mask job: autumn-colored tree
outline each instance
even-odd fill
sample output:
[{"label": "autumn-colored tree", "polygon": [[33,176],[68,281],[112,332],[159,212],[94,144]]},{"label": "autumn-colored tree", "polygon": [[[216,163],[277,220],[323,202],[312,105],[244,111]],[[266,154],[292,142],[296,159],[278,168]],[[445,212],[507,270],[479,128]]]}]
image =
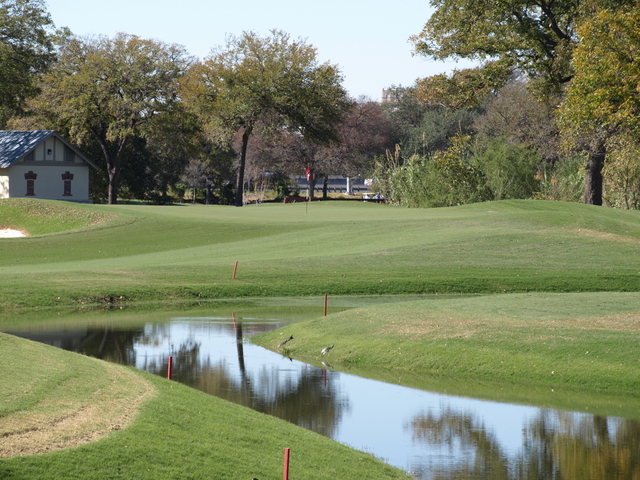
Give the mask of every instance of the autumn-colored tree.
[{"label": "autumn-colored tree", "polygon": [[67,132],[72,141],[80,145],[84,142],[93,141],[98,143],[108,172],[109,180],[108,203],[116,204],[121,171],[125,164],[125,152],[135,138],[150,138],[154,122],[159,116],[170,115],[178,103],[177,81],[192,61],[181,46],[167,45],[159,42],[121,33],[112,38],[103,37],[91,38],[68,37],[59,48],[58,61],[42,79],[42,93],[34,105],[34,110],[47,119],[48,123]]},{"label": "autumn-colored tree", "polygon": [[384,155],[386,150],[392,147],[391,136],[391,123],[385,116],[379,104],[367,98],[361,98],[353,104],[352,108],[348,111],[339,127],[340,141],[322,149],[318,154],[320,170],[318,177],[324,179],[323,197],[327,197],[327,186],[329,175],[339,175],[347,177],[354,177],[367,174],[372,171],[374,166],[373,161],[376,156]]},{"label": "autumn-colored tree", "polygon": [[581,146],[590,153],[587,175],[598,177],[585,183],[585,203],[602,203],[602,172],[607,152],[622,144],[629,145],[628,141],[620,142],[617,137],[621,135],[627,138],[639,138],[640,134],[640,55],[640,1],[624,7],[600,9],[582,23],[578,30],[581,41],[575,52],[573,63],[576,74],[567,91],[566,97],[560,109],[560,122],[566,136],[574,146]]},{"label": "autumn-colored tree", "polygon": [[338,139],[337,126],[350,105],[341,82],[342,78],[337,68],[329,63],[319,64],[315,49],[303,40],[291,40],[290,35],[274,29],[268,37],[261,37],[253,32],[244,32],[240,37],[230,36],[224,48],[217,49],[193,73],[195,86],[192,90],[197,94],[192,102],[204,118],[211,136],[229,144],[237,131],[242,134],[236,186],[236,206],[243,206],[244,175],[249,139],[256,129],[276,131],[283,129],[300,134],[305,141],[326,144]]}]

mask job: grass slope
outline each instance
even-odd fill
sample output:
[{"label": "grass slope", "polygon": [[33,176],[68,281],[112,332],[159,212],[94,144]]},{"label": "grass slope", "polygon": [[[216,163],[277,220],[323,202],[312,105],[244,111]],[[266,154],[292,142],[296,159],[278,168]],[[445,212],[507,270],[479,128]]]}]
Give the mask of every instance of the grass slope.
[{"label": "grass slope", "polygon": [[[282,338],[293,334],[294,340],[287,344],[287,353],[301,359],[314,361],[323,360],[335,368],[373,371],[377,368],[411,372],[415,375],[451,376],[459,380],[465,378],[518,382],[526,389],[535,384],[551,388],[574,387],[626,392],[627,401],[634,398],[635,418],[640,414],[640,399],[637,394],[640,389],[640,293],[534,294],[496,295],[454,299],[433,299],[394,305],[390,304],[356,309],[290,325],[282,330],[254,336],[251,341],[275,350]],[[334,344],[334,348],[325,357],[320,354],[321,348]],[[456,393],[473,393],[459,388]],[[405,380],[403,384],[417,384]]]},{"label": "grass slope", "polygon": [[[0,307],[71,305],[123,300],[136,301],[235,297],[379,294],[615,291],[640,291],[640,213],[567,203],[536,201],[503,201],[440,209],[404,209],[383,205],[349,202],[319,202],[308,206],[269,204],[240,208],[216,206],[82,206],[85,210],[118,217],[103,224],[62,235],[37,235],[26,238],[0,240]],[[6,206],[0,202],[0,224],[5,224]],[[239,261],[237,279],[231,280],[234,261]],[[24,218],[24,225],[12,225],[29,230],[30,220]]]},{"label": "grass slope", "polygon": [[223,479],[278,478],[282,476],[283,451],[285,447],[291,448],[290,478],[339,479],[392,479],[409,478],[406,474],[371,457],[291,424],[205,394],[176,383],[126,368],[112,365],[50,347],[0,334],[1,361],[15,368],[10,387],[3,382],[0,409],[0,428],[10,414],[34,415],[40,404],[60,398],[60,386],[69,378],[79,379],[78,388],[64,388],[64,398],[56,404],[81,403],[86,409],[96,402],[106,368],[114,368],[126,375],[131,375],[153,386],[155,393],[147,397],[135,419],[127,428],[111,430],[110,435],[98,441],[59,452],[0,459],[0,479],[131,479],[210,478]]}]

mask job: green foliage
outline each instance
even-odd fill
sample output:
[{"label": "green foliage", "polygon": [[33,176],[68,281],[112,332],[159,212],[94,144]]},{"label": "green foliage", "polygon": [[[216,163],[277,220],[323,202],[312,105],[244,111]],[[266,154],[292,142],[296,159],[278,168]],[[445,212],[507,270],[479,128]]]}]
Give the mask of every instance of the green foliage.
[{"label": "green foliage", "polygon": [[536,174],[536,178],[539,182],[538,192],[533,197],[538,199],[575,202],[579,202],[582,198],[585,180],[585,159],[581,156],[575,156],[561,159],[552,166],[546,164],[542,164],[541,168]]},{"label": "green foliage", "polygon": [[479,170],[483,173],[486,186],[491,192],[491,198],[495,200],[524,198],[531,198],[538,187],[538,183],[535,178],[538,167],[542,162],[538,156],[528,148],[522,145],[509,144],[502,139],[497,139],[490,142],[482,151],[475,154],[473,160]]},{"label": "green foliage", "polygon": [[[432,2],[436,10],[425,25],[422,32],[412,38],[417,53],[440,60],[463,58],[492,61],[486,65],[493,71],[487,70],[488,78],[499,80],[506,68],[513,67],[539,82],[544,92],[557,91],[559,85],[571,78],[573,71],[570,61],[576,40],[575,30],[580,0],[557,2],[545,0],[536,4],[520,0],[509,0],[502,2],[479,2],[475,0],[439,0]],[[484,74],[481,69],[471,77],[477,91],[497,85],[495,81],[482,81]],[[462,75],[472,74],[472,69]]]},{"label": "green foliage", "polygon": [[429,207],[429,157],[423,157],[415,155],[400,165],[397,158],[394,162],[388,155],[387,160],[380,160],[374,175],[377,180],[376,185],[377,192],[383,195],[388,203],[406,207]]},{"label": "green foliage", "polygon": [[0,127],[3,128],[10,116],[21,111],[27,99],[36,95],[38,91],[37,84],[37,75],[42,73],[54,59],[53,46],[53,23],[43,0],[0,0],[0,7],[0,82]]},{"label": "green foliage", "polygon": [[433,207],[452,206],[491,200],[491,194],[484,173],[473,164],[470,136],[460,136],[452,139],[452,146],[444,151],[437,152],[432,156],[414,156],[401,164],[398,149],[394,160],[387,155],[387,161],[379,164],[375,173],[380,191],[390,203],[408,207]]},{"label": "green foliage", "polygon": [[472,127],[481,112],[477,109],[470,109],[464,108],[453,110],[447,110],[440,106],[426,106],[421,104],[416,97],[415,89],[392,87],[395,92],[396,98],[395,102],[383,104],[382,108],[392,127],[392,139],[394,143],[400,146],[402,155],[405,159],[417,155],[429,155],[452,146],[450,139],[456,135],[467,135],[472,133]]},{"label": "green foliage", "polygon": [[503,86],[512,74],[511,62],[496,61],[486,63],[482,67],[459,70],[455,70],[452,74],[440,74],[418,80],[415,94],[421,103],[431,106],[438,106],[453,110],[464,108],[472,108],[480,106],[490,94]]},{"label": "green foliage", "polygon": [[292,180],[288,175],[278,174],[274,174],[271,179],[272,181],[272,186],[275,196],[275,200],[281,200],[290,195],[298,193],[298,188],[297,183]]},{"label": "green foliage", "polygon": [[475,166],[471,160],[472,154],[472,138],[468,136],[460,136],[453,139],[451,147],[444,151],[436,153],[432,160],[432,168],[430,174],[431,194],[432,201],[431,206],[437,207],[452,206],[485,201],[491,199],[491,193],[487,186],[486,178],[482,171]]},{"label": "green foliage", "polygon": [[615,207],[629,209],[640,209],[640,143],[637,139],[619,135],[610,140],[609,145],[611,152],[607,158],[603,172],[605,187],[604,197],[607,204]]}]

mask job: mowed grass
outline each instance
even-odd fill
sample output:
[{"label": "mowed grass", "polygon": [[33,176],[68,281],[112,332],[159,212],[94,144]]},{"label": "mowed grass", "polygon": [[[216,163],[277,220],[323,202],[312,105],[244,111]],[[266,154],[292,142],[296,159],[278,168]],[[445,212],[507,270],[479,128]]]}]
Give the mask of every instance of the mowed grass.
[{"label": "mowed grass", "polygon": [[[284,449],[291,448],[290,478],[339,479],[392,479],[409,478],[406,474],[373,458],[289,423],[216,398],[171,381],[25,340],[0,334],[0,361],[3,371],[11,371],[11,382],[3,381],[0,387],[0,479],[128,479],[207,478],[223,479],[278,478],[282,476]],[[82,441],[96,439],[87,428],[87,410],[106,403],[119,406],[111,410],[101,410],[92,420],[100,422],[107,420],[106,436],[89,444]],[[123,422],[123,410],[131,421]],[[40,455],[29,454],[50,450]],[[59,427],[66,422],[66,430]]]},{"label": "mowed grass", "polygon": [[[0,239],[0,309],[176,300],[337,295],[434,294],[433,300],[352,310],[292,326],[258,340],[273,349],[282,335],[295,334],[288,353],[306,360],[324,360],[343,370],[398,372],[397,378],[447,376],[531,385],[531,389],[565,387],[619,392],[616,401],[634,400],[638,387],[638,316],[640,301],[635,292],[640,292],[640,213],[575,204],[533,201],[502,201],[442,209],[410,210],[382,205],[347,202],[231,207],[195,206],[75,206],[53,201],[41,204],[104,214],[102,223],[84,223],[62,234],[52,223],[36,231],[32,215],[24,216],[21,224],[10,224],[34,234],[28,238]],[[102,440],[62,452],[0,460],[0,477],[15,478],[227,478],[275,478],[281,475],[282,449],[288,446],[302,455],[298,478],[393,478],[400,473],[316,435],[169,382],[140,374],[156,390],[129,427],[114,431]],[[331,343],[336,347],[324,358],[318,351]],[[454,293],[479,294],[472,298],[450,298]],[[235,260],[239,262],[237,279],[231,279]],[[6,210],[0,201],[0,225]],[[471,394],[459,388],[453,393]]]},{"label": "mowed grass", "polygon": [[[640,417],[640,293],[605,293],[551,294],[531,293],[423,300],[409,303],[380,305],[350,310],[287,326],[281,330],[254,336],[251,341],[275,350],[283,338],[293,335],[295,339],[287,343],[286,354],[313,363],[323,360],[333,368],[376,377],[375,369],[385,370],[388,378],[405,378],[400,383],[431,389],[444,390],[455,394],[474,395],[474,387],[469,387],[467,379],[509,382],[513,393],[502,392],[504,384],[493,392],[482,392],[481,397],[538,403],[531,395],[523,395],[523,390],[544,390],[547,400],[552,389],[564,388],[585,389],[583,397],[597,395],[596,390],[623,394],[634,418]],[[324,356],[319,352],[329,344],[335,347]],[[580,403],[572,408],[583,408],[589,403]]]},{"label": "mowed grass", "polygon": [[[146,206],[142,205],[82,206],[82,210],[96,212],[111,220],[63,235],[36,235],[26,238],[0,239],[0,307],[68,305],[120,301],[231,298],[235,297],[382,294],[629,291],[640,291],[640,213],[567,203],[536,201],[503,201],[440,209],[403,209],[384,205],[350,202],[320,202],[309,204],[268,204],[243,207],[203,206]],[[29,231],[31,221],[25,217],[23,225],[14,225]],[[235,260],[239,262],[236,280],[231,280]],[[0,201],[0,225],[7,208]],[[61,202],[52,202],[62,208],[67,206]]]}]

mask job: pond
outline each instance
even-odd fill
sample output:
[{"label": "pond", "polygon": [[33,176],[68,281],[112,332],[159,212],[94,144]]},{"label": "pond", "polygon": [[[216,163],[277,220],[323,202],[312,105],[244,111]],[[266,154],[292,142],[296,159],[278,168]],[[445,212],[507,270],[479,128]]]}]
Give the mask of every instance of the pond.
[{"label": "pond", "polygon": [[168,356],[173,356],[173,379],[208,393],[291,422],[373,455],[408,472],[416,479],[589,479],[637,478],[640,473],[640,423],[634,419],[484,400],[444,394],[387,383],[332,370],[330,352],[321,368],[293,360],[250,343],[251,335],[290,324],[290,319],[277,318],[207,315],[203,312],[168,314],[161,312],[117,322],[57,323],[44,323],[31,327],[0,328],[8,333],[166,376]]}]

